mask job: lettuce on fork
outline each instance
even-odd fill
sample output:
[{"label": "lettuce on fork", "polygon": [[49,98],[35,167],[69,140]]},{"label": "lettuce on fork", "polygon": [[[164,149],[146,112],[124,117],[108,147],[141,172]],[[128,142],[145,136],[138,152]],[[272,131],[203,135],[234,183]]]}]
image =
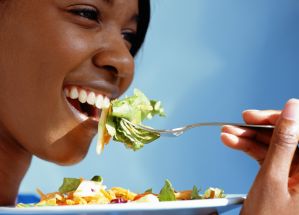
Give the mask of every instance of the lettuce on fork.
[{"label": "lettuce on fork", "polygon": [[117,99],[112,101],[109,108],[103,110],[99,121],[98,130],[98,136],[97,153],[99,154],[103,149],[105,144],[109,144],[108,143],[111,137],[116,141],[124,143],[126,147],[131,149],[135,151],[142,148],[146,144],[151,142],[159,138],[159,134],[146,131],[141,131],[134,128],[135,127],[126,121],[126,120],[131,122],[135,124],[142,124],[143,120],[150,119],[156,115],[165,116],[164,110],[162,106],[160,101],[152,100],[148,99],[140,90],[134,88],[134,93],[132,96],[124,98],[119,100]]}]

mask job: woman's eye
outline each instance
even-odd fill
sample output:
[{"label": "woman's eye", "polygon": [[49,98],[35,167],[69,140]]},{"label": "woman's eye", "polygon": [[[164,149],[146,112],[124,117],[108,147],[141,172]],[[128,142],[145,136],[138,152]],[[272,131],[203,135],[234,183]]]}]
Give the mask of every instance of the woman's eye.
[{"label": "woman's eye", "polygon": [[70,12],[76,15],[80,16],[84,18],[98,22],[99,18],[99,13],[96,9],[86,8],[75,8],[77,9],[72,9]]},{"label": "woman's eye", "polygon": [[133,45],[136,41],[136,33],[132,32],[123,32],[122,35],[123,39],[130,43],[130,45]]}]

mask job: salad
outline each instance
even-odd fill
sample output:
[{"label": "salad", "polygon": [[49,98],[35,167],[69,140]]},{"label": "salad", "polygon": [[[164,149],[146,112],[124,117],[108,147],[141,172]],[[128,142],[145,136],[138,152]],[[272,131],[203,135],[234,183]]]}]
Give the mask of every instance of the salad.
[{"label": "salad", "polygon": [[21,203],[16,206],[19,207],[51,206],[77,205],[98,204],[107,204],[139,202],[151,202],[153,203],[165,201],[189,200],[202,199],[223,198],[225,197],[223,189],[209,187],[203,194],[200,194],[198,189],[195,185],[192,190],[176,191],[169,180],[165,180],[165,183],[159,193],[154,193],[152,189],[149,189],[142,193],[136,193],[121,187],[113,187],[109,189],[103,183],[102,177],[98,176],[94,176],[92,179],[88,180],[81,178],[64,178],[63,182],[57,192],[45,194],[39,189],[36,190],[40,196],[40,202],[33,204],[25,204]]},{"label": "salad", "polygon": [[148,99],[139,89],[135,89],[133,95],[120,100],[117,99],[112,101],[111,102],[108,108],[103,109],[99,120],[98,129],[98,141],[96,150],[99,155],[102,152],[105,144],[108,144],[111,137],[116,141],[124,143],[126,147],[135,151],[142,148],[146,144],[151,142],[159,138],[159,134],[151,132],[138,130],[131,124],[126,121],[131,122],[135,124],[142,124],[143,121],[147,119],[152,119],[152,117],[156,115],[161,116],[165,116],[164,110],[162,106],[160,101],[152,100]]},{"label": "salad", "polygon": [[[221,198],[225,197],[223,189],[210,187],[201,194],[199,189],[195,186],[190,190],[176,191],[169,180],[165,180],[165,184],[157,194],[153,190],[149,189],[141,193],[136,193],[121,187],[113,187],[108,189],[104,184],[101,176],[95,176],[89,180],[81,178],[64,178],[63,182],[58,191],[46,194],[39,189],[36,190],[40,196],[40,202],[33,204],[18,204],[17,207],[48,206],[78,205],[97,204],[108,204],[138,202],[154,202],[185,200]],[[99,120],[98,129],[98,134],[97,153],[102,152],[105,144],[108,144],[111,137],[116,141],[124,143],[126,147],[135,151],[141,149],[144,145],[153,141],[159,138],[159,134],[143,130],[138,130],[130,123],[137,124],[142,124],[143,120],[150,119],[156,115],[161,116],[165,116],[164,110],[160,101],[152,100],[149,99],[139,90],[135,88],[133,96],[127,97],[121,100],[113,100],[108,107],[103,109]]]}]

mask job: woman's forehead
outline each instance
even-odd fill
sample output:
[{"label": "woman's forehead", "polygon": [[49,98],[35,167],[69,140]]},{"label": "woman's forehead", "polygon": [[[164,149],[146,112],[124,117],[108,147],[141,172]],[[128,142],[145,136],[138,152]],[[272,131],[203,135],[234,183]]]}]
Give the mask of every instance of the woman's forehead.
[{"label": "woman's forehead", "polygon": [[138,0],[0,0],[0,8],[9,5],[14,7],[19,6],[23,7],[27,5],[35,6],[37,5],[44,6],[50,3],[53,3],[67,5],[80,5],[78,4],[87,5],[95,5],[105,6],[112,9],[122,7],[123,9],[128,8],[135,12],[136,13],[138,13]]},{"label": "woman's forehead", "polygon": [[46,10],[52,8],[58,8],[63,10],[67,10],[67,7],[78,5],[94,6],[103,16],[107,17],[116,18],[122,21],[127,22],[132,22],[136,23],[138,16],[138,0],[0,0],[0,17],[5,16],[7,18],[11,17],[13,18],[16,13],[20,13],[24,16],[28,15],[33,16],[33,14],[25,13],[34,10]]}]

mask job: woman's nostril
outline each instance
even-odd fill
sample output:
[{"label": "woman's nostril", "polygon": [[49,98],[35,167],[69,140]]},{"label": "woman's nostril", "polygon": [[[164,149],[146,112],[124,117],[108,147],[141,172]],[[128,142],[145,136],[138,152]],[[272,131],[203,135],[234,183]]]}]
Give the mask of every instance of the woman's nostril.
[{"label": "woman's nostril", "polygon": [[104,65],[106,66],[102,66],[102,69],[106,71],[107,74],[108,72],[110,76],[116,78],[118,78],[120,73],[118,69],[116,67],[108,65]]},{"label": "woman's nostril", "polygon": [[116,68],[112,66],[106,65],[107,66],[103,66],[103,70],[104,69],[107,71],[111,72],[117,76],[118,72]]},{"label": "woman's nostril", "polygon": [[108,65],[104,66],[102,66],[102,70],[103,69],[108,72],[112,75],[117,78],[123,78],[128,77],[128,73],[124,71],[119,71],[116,67]]}]

